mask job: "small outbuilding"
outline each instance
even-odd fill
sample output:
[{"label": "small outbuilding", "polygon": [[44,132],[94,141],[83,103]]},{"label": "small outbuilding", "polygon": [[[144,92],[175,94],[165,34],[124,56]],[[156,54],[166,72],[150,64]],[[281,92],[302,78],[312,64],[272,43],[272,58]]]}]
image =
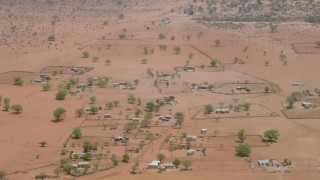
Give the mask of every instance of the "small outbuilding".
[{"label": "small outbuilding", "polygon": [[269,160],[265,159],[261,160],[258,160],[258,165],[261,167],[267,167],[269,162]]},{"label": "small outbuilding", "polygon": [[197,136],[193,135],[187,135],[186,138],[187,141],[196,141],[197,140]]},{"label": "small outbuilding", "polygon": [[151,169],[157,169],[159,167],[160,161],[156,160],[157,161],[152,161],[152,162],[148,164],[148,168]]},{"label": "small outbuilding", "polygon": [[306,109],[312,108],[313,104],[310,102],[302,102],[302,106]]},{"label": "small outbuilding", "polygon": [[187,151],[187,156],[193,156],[195,152],[195,150],[194,149],[190,149],[188,150]]},{"label": "small outbuilding", "polygon": [[91,167],[91,163],[86,161],[82,162],[80,162],[77,164],[78,168],[90,168]]},{"label": "small outbuilding", "polygon": [[208,131],[208,129],[201,129],[201,134],[206,134]]}]

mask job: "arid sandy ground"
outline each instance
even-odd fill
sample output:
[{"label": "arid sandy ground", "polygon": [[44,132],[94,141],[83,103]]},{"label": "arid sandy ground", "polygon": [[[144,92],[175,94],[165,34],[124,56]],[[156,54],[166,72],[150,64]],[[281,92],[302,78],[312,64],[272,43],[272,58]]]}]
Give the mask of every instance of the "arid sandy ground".
[{"label": "arid sandy ground", "polygon": [[[0,111],[0,169],[7,173],[7,179],[34,179],[35,175],[41,173],[54,174],[53,170],[59,167],[59,160],[69,155],[59,155],[74,127],[82,126],[95,126],[91,128],[82,128],[84,138],[77,140],[71,139],[66,149],[76,151],[81,150],[83,141],[89,140],[110,151],[108,158],[102,160],[100,169],[110,166],[110,154],[116,154],[120,161],[126,146],[112,144],[112,137],[121,134],[128,117],[133,117],[135,108],[143,109],[147,102],[166,96],[174,95],[178,103],[161,107],[159,114],[169,114],[173,116],[177,112],[183,112],[186,117],[180,129],[171,127],[175,122],[158,122],[154,116],[149,128],[142,131],[150,131],[156,138],[141,149],[139,153],[134,153],[129,163],[121,163],[115,168],[76,178],[81,179],[214,179],[306,179],[319,179],[320,141],[320,119],[289,119],[280,111],[284,109],[286,97],[293,91],[320,88],[319,51],[312,49],[310,54],[295,53],[291,45],[297,43],[313,44],[302,48],[315,48],[315,40],[320,40],[319,25],[298,21],[278,23],[278,30],[272,34],[268,25],[256,29],[254,22],[247,22],[241,29],[221,28],[192,20],[193,16],[183,13],[183,9],[193,2],[185,0],[129,0],[118,6],[115,1],[78,1],[52,1],[52,4],[34,1],[18,1],[12,4],[0,1],[1,26],[0,49],[0,95],[4,98],[10,98],[11,104],[22,104],[23,112],[15,115],[12,111]],[[192,171],[170,170],[160,173],[155,170],[146,169],[148,163],[156,159],[158,152],[166,155],[166,163],[176,158],[187,159],[185,150],[168,151],[165,140],[168,135],[180,136],[182,132],[200,135],[200,128],[207,128],[210,135],[215,131],[222,137],[231,136],[235,138],[214,140],[207,145],[207,157],[198,152],[190,158],[193,162]],[[211,84],[244,82],[269,83],[275,89],[276,93],[258,93],[229,95],[202,90],[192,89],[191,84],[207,82]],[[240,129],[245,129],[247,135],[263,136],[264,130],[277,129],[280,133],[279,141],[268,146],[253,147],[249,157],[243,158],[235,155],[236,133]],[[252,111],[237,118],[223,117],[207,119],[194,118],[197,110],[208,104],[215,106],[245,103],[252,103]],[[64,101],[55,100],[55,94],[71,77],[79,78],[79,83],[86,83],[88,77],[108,77],[110,81],[107,88],[93,87],[74,96],[68,94]],[[93,67],[94,69],[82,75],[58,74],[50,80],[52,87],[50,91],[42,91],[41,83],[31,83],[31,79],[38,78],[43,68],[49,66],[70,66]],[[280,172],[269,173],[261,168],[255,163],[253,168],[248,166],[248,161],[256,161],[260,159],[291,159],[295,164],[289,173]],[[104,107],[107,102],[119,101],[119,106],[108,111],[104,108],[95,115],[76,117],[75,110],[90,106],[89,99],[92,95],[98,98],[94,105]],[[225,71],[209,72],[176,72],[173,67],[210,65],[210,58],[217,58]],[[147,69],[151,69],[155,75],[164,72],[178,75],[173,79],[169,76],[170,87],[153,85],[156,78],[148,78]],[[134,90],[113,88],[112,83],[120,81],[132,81],[136,79],[140,81]],[[52,113],[58,106],[67,109],[66,119],[55,123]],[[130,93],[142,100],[141,106],[128,104],[127,100]],[[117,131],[111,131],[102,129],[102,123],[119,126]],[[132,133],[128,148],[135,147],[140,143]],[[130,174],[131,168],[138,159],[140,174]],[[24,81],[22,86],[13,85],[13,79],[19,75]],[[114,114],[115,120],[103,120],[102,115],[107,112]],[[244,60],[246,64],[234,64],[234,56]],[[281,52],[286,55],[286,65],[278,58]],[[153,53],[144,54],[144,47],[155,49]],[[47,41],[47,36],[55,34],[55,41]],[[72,176],[61,173],[62,179],[72,179]],[[293,87],[291,83],[303,83],[304,87]],[[90,52],[89,58],[83,58],[82,51]],[[39,147],[40,140],[48,143],[46,147]],[[174,52],[175,46],[181,48],[179,55]],[[158,45],[167,45],[167,50],[161,50]],[[248,143],[258,143],[256,139],[248,139]],[[206,144],[205,140],[197,140],[196,144]],[[219,46],[214,45],[217,38],[222,42]],[[166,39],[159,39],[160,32],[165,35]],[[110,66],[105,63],[106,59],[112,60]],[[125,34],[125,39],[119,39],[119,34]],[[92,57],[99,57],[98,62],[93,62]],[[104,142],[110,140],[110,146],[104,146]],[[142,59],[148,59],[146,64],[141,63]],[[195,5],[205,5],[199,1]],[[5,106],[2,99],[1,109]],[[118,18],[122,12],[124,17]],[[242,50],[247,47],[247,52]],[[189,58],[191,52],[193,57]]]}]

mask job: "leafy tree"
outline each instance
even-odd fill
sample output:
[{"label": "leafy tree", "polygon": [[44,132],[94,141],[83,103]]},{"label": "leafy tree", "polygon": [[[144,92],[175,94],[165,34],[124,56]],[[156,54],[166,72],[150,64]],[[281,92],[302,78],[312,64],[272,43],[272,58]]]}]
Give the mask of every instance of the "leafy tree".
[{"label": "leafy tree", "polygon": [[136,122],[130,122],[124,125],[124,131],[128,133],[129,132],[135,129],[137,124]]},{"label": "leafy tree", "polygon": [[39,144],[42,146],[40,147],[44,147],[48,144],[47,143],[46,141],[41,141]]},{"label": "leafy tree", "polygon": [[150,120],[146,118],[147,119],[142,120],[140,124],[141,129],[142,128],[144,128],[148,127],[149,123],[150,125]]},{"label": "leafy tree", "polygon": [[292,97],[290,96],[286,98],[286,102],[288,103],[287,108],[289,109],[293,109],[295,101],[296,100]]},{"label": "leafy tree", "polygon": [[43,84],[42,87],[43,91],[49,91],[51,88],[51,84],[49,83],[45,83],[47,84]]},{"label": "leafy tree", "polygon": [[238,138],[241,142],[242,144],[246,138],[245,131],[244,129],[240,129],[237,133]]},{"label": "leafy tree", "polygon": [[278,28],[278,26],[271,23],[270,22],[269,29],[270,27],[270,32],[273,33],[277,32]]},{"label": "leafy tree", "polygon": [[176,46],[175,48],[174,46],[174,51],[176,54],[180,54],[181,50],[182,49],[178,46]]},{"label": "leafy tree", "polygon": [[241,144],[236,147],[236,152],[238,156],[243,157],[249,156],[251,152],[251,148],[246,144]]},{"label": "leafy tree", "polygon": [[57,120],[55,121],[60,121],[66,116],[66,112],[68,112],[63,108],[60,107],[58,108],[55,110],[54,110],[53,114],[55,119]]},{"label": "leafy tree", "polygon": [[96,114],[99,110],[100,109],[96,106],[92,106],[90,107],[90,111],[92,114]]},{"label": "leafy tree", "polygon": [[14,79],[14,83],[12,84],[16,85],[21,86],[23,85],[23,81],[21,77],[15,77]]},{"label": "leafy tree", "polygon": [[265,89],[265,93],[268,93],[270,90],[269,86],[267,86],[263,89]]},{"label": "leafy tree", "polygon": [[17,114],[21,113],[23,110],[23,109],[22,105],[18,104],[15,104],[11,106],[11,109]]},{"label": "leafy tree", "polygon": [[89,152],[88,152],[84,155],[83,159],[84,157],[84,160],[88,161],[92,159],[92,154]]},{"label": "leafy tree", "polygon": [[270,142],[276,142],[278,139],[280,135],[278,131],[279,130],[271,129],[264,132],[264,137]]},{"label": "leafy tree", "polygon": [[116,101],[113,101],[114,106],[117,107],[119,105],[119,101],[118,100],[114,100]]},{"label": "leafy tree", "polygon": [[56,99],[59,100],[64,100],[67,94],[67,90],[62,89],[64,90],[59,90],[56,95]]},{"label": "leafy tree", "polygon": [[269,65],[269,61],[265,61],[265,66],[268,66]]},{"label": "leafy tree", "polygon": [[244,102],[243,107],[245,111],[249,111],[251,106],[251,104],[249,103],[245,103]]},{"label": "leafy tree", "polygon": [[128,103],[133,104],[137,101],[136,100],[135,96],[131,95],[129,95],[128,99]]},{"label": "leafy tree", "polygon": [[221,42],[221,40],[217,39],[216,38],[215,43],[217,47],[220,46]]},{"label": "leafy tree", "polygon": [[59,167],[55,169],[54,172],[55,173],[58,178],[61,172],[61,169]]},{"label": "leafy tree", "polygon": [[165,155],[161,153],[157,154],[157,159],[161,162],[163,162],[165,159]]},{"label": "leafy tree", "polygon": [[73,133],[71,134],[73,134],[73,138],[78,139],[80,139],[82,136],[82,129],[79,127],[73,129]]},{"label": "leafy tree", "polygon": [[60,163],[61,167],[65,164],[67,164],[72,161],[71,160],[70,158],[64,158],[60,160]]},{"label": "leafy tree", "polygon": [[77,109],[76,112],[77,117],[79,117],[79,118],[84,114],[84,110],[82,109]]},{"label": "leafy tree", "polygon": [[4,108],[3,106],[4,111],[9,111],[10,107],[10,99],[8,98],[4,98]]},{"label": "leafy tree", "polygon": [[88,58],[90,55],[91,54],[87,51],[83,51],[85,52],[82,52],[82,54],[84,58]]},{"label": "leafy tree", "polygon": [[156,106],[153,102],[149,102],[146,104],[146,108],[149,112],[153,112],[155,110],[155,106]]},{"label": "leafy tree", "polygon": [[47,39],[49,41],[55,41],[55,35],[49,35]]},{"label": "leafy tree", "polygon": [[130,159],[130,156],[126,153],[121,157],[123,157],[122,161],[126,163],[128,163]]},{"label": "leafy tree", "polygon": [[177,159],[175,159],[175,161],[174,159],[172,163],[178,168],[180,165],[181,161]]},{"label": "leafy tree", "polygon": [[114,166],[118,165],[118,161],[119,162],[116,155],[114,154],[112,154],[111,159],[111,163],[112,161],[113,165],[116,165]]},{"label": "leafy tree", "polygon": [[216,58],[213,58],[213,60],[212,58],[210,62],[211,66],[216,67],[216,66],[218,62]]},{"label": "leafy tree", "polygon": [[91,96],[90,99],[90,103],[93,104],[96,102],[96,97],[95,96]]},{"label": "leafy tree", "polygon": [[149,48],[148,47],[144,47],[144,54],[146,54],[146,56],[149,52]]},{"label": "leafy tree", "polygon": [[93,86],[94,81],[94,77],[89,77],[88,76],[87,81],[88,86]]},{"label": "leafy tree", "polygon": [[165,39],[167,37],[162,33],[159,34],[159,39]]},{"label": "leafy tree", "polygon": [[138,116],[142,113],[141,109],[137,108],[136,107],[135,115]]},{"label": "leafy tree", "polygon": [[148,120],[153,118],[153,116],[152,112],[147,112],[145,115],[145,119],[149,119]]},{"label": "leafy tree", "polygon": [[109,59],[107,59],[105,62],[106,65],[109,65],[113,62]]},{"label": "leafy tree", "polygon": [[183,160],[181,163],[185,168],[186,170],[190,167],[192,166],[192,160],[190,159],[185,159],[187,160]]},{"label": "leafy tree", "polygon": [[83,149],[85,153],[89,152],[92,148],[92,144],[88,141],[85,141],[83,144]]},{"label": "leafy tree", "polygon": [[6,173],[4,171],[0,171],[0,180],[4,180],[6,176]]},{"label": "leafy tree", "polygon": [[319,49],[320,47],[320,40],[315,42],[317,43],[316,44]]},{"label": "leafy tree", "polygon": [[205,114],[211,114],[209,113],[213,112],[213,106],[211,104],[207,104],[207,106],[206,104],[204,108],[205,110]]}]

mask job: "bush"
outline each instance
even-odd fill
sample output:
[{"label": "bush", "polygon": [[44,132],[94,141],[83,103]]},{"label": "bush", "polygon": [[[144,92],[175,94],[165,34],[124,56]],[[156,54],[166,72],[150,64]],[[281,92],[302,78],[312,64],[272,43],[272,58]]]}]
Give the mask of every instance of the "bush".
[{"label": "bush", "polygon": [[45,84],[43,84],[42,87],[43,91],[49,91],[51,88],[51,84],[47,83]]},{"label": "bush", "polygon": [[264,137],[267,138],[268,141],[270,142],[274,142],[278,140],[278,138],[280,135],[278,131],[274,129],[271,129],[264,132]]},{"label": "bush", "polygon": [[186,169],[187,169],[192,166],[192,160],[188,159],[184,160],[181,162],[182,164],[185,168]]},{"label": "bush", "polygon": [[88,153],[85,154],[83,158],[85,161],[88,161],[92,159],[92,154],[88,152]]},{"label": "bush", "polygon": [[165,159],[165,155],[161,153],[157,154],[157,159],[161,162],[163,162]]},{"label": "bush", "polygon": [[14,80],[14,85],[22,86],[23,85],[23,81],[21,77],[15,77]]},{"label": "bush", "polygon": [[146,109],[150,112],[153,112],[155,109],[156,105],[152,102],[148,102],[146,105]]},{"label": "bush", "polygon": [[213,106],[210,104],[206,104],[208,105],[205,105],[204,109],[205,109],[204,113],[207,114],[211,114],[209,113],[213,112]]},{"label": "bush", "polygon": [[67,112],[64,108],[59,107],[61,108],[56,108],[58,109],[54,110],[53,114],[55,119],[58,121],[62,120],[66,115],[66,111]]},{"label": "bush", "polygon": [[90,55],[91,54],[87,51],[83,51],[85,52],[82,52],[82,54],[84,58],[88,58]]},{"label": "bush", "polygon": [[216,66],[218,62],[216,58],[213,58],[213,60],[212,58],[210,62],[211,66],[216,67]]},{"label": "bush", "polygon": [[90,111],[92,114],[96,114],[99,110],[100,109],[96,106],[92,106],[90,107]]},{"label": "bush", "polygon": [[23,110],[23,109],[22,105],[18,104],[15,104],[11,106],[11,109],[17,114],[21,113]]},{"label": "bush", "polygon": [[47,39],[49,41],[55,41],[55,35],[49,35]]},{"label": "bush", "polygon": [[236,147],[236,152],[238,156],[243,157],[249,156],[251,152],[251,148],[246,144],[241,144]]},{"label": "bush", "polygon": [[10,107],[10,99],[8,98],[4,98],[4,105],[3,110],[5,111],[9,111]]},{"label": "bush", "polygon": [[82,136],[82,129],[79,127],[75,128],[73,130],[73,138],[76,139],[80,139]]},{"label": "bush", "polygon": [[83,150],[86,154],[88,152],[92,149],[92,145],[89,141],[85,141],[83,144]]},{"label": "bush", "polygon": [[123,160],[122,161],[126,163],[128,163],[130,158],[130,157],[126,152],[123,156]]},{"label": "bush", "polygon": [[67,91],[65,90],[61,90],[57,92],[56,97],[57,100],[64,100],[67,94]]},{"label": "bush", "polygon": [[176,159],[175,160],[174,159],[172,163],[178,168],[181,162],[180,160]]},{"label": "bush", "polygon": [[48,144],[47,143],[46,141],[41,141],[39,144],[42,146],[40,147],[44,147]]}]

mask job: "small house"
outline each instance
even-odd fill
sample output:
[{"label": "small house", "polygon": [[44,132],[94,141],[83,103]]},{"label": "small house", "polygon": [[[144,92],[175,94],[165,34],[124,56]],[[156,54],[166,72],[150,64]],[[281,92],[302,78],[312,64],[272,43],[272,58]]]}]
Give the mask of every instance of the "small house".
[{"label": "small house", "polygon": [[193,156],[195,152],[195,150],[194,149],[190,149],[188,150],[187,151],[187,156]]},{"label": "small house", "polygon": [[164,116],[159,116],[159,120],[166,121],[168,121],[172,119],[172,116],[168,115],[162,115]]},{"label": "small house", "polygon": [[158,161],[152,161],[152,162],[148,164],[148,168],[151,169],[157,169],[159,167],[160,161],[156,160]]},{"label": "small house", "polygon": [[132,117],[131,120],[134,121],[139,121],[141,119],[138,117]]},{"label": "small house", "polygon": [[106,113],[105,115],[104,113],[104,118],[112,118],[112,115],[108,113]]},{"label": "small house", "polygon": [[235,89],[238,90],[242,91],[240,90],[246,90],[248,88],[243,86],[239,86]]},{"label": "small house", "polygon": [[201,129],[201,134],[206,134],[208,131],[208,129]]},{"label": "small house", "polygon": [[186,66],[182,69],[184,69],[184,71],[195,71],[195,67],[193,66]]},{"label": "small house", "polygon": [[302,83],[293,83],[292,86],[304,86],[304,84]]},{"label": "small house", "polygon": [[193,135],[187,135],[186,138],[187,141],[196,141],[197,140],[197,136]]},{"label": "small house", "polygon": [[258,160],[258,165],[261,167],[267,167],[268,166],[269,160],[265,159],[263,160]]},{"label": "small house", "polygon": [[173,169],[177,167],[172,163],[164,163],[166,164],[161,164],[160,167],[162,169]]},{"label": "small house", "polygon": [[91,167],[91,163],[86,161],[82,162],[80,162],[77,164],[78,168],[90,168]]},{"label": "small house", "polygon": [[86,88],[87,86],[87,84],[79,84],[75,87],[78,88]]},{"label": "small house", "polygon": [[222,114],[231,112],[228,110],[230,109],[224,108],[220,108],[222,109],[217,109],[214,111],[218,114]]},{"label": "small house", "polygon": [[81,151],[77,152],[73,152],[72,155],[72,159],[80,159],[84,157],[85,153]]},{"label": "small house", "polygon": [[123,137],[121,136],[116,136],[115,138],[114,136],[114,141],[118,142],[116,141],[122,141],[123,139]]},{"label": "small house", "polygon": [[314,105],[310,102],[302,102],[302,106],[306,109],[308,109],[312,107]]}]

